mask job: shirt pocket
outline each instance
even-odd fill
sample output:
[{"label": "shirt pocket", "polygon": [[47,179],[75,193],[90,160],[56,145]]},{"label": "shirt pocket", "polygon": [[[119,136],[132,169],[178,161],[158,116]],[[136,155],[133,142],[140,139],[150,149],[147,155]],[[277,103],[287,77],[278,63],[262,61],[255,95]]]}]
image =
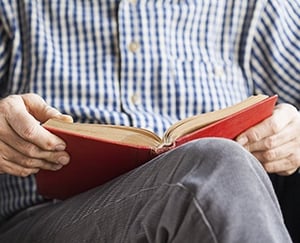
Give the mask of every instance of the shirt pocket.
[{"label": "shirt pocket", "polygon": [[165,52],[168,58],[172,59],[176,59],[180,61],[205,60],[209,59],[209,55],[214,52],[215,46],[215,42],[220,34],[220,27],[215,26],[218,18],[222,18],[222,13],[216,0],[211,1],[179,0],[166,0],[162,2],[162,6],[160,10],[157,10],[162,13],[159,14],[160,22],[163,23],[164,33],[164,37]]},{"label": "shirt pocket", "polygon": [[197,41],[197,34],[199,30],[198,22],[196,16],[196,8],[194,4],[187,4],[186,2],[174,1],[175,2],[165,1],[162,9],[164,18],[162,21],[165,27],[164,36],[166,53],[167,57],[174,60],[174,59],[190,61],[197,57],[198,52],[199,48]]}]

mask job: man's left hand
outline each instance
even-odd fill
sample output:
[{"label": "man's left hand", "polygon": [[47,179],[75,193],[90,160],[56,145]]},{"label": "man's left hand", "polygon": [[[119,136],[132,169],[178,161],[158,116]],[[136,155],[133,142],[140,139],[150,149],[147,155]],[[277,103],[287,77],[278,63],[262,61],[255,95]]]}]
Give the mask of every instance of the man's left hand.
[{"label": "man's left hand", "polygon": [[300,166],[300,114],[294,106],[287,104],[281,104],[276,106],[272,115],[272,116],[238,136],[237,141],[239,143],[252,153],[262,164],[265,169],[268,173],[276,173],[282,175],[292,175]]}]

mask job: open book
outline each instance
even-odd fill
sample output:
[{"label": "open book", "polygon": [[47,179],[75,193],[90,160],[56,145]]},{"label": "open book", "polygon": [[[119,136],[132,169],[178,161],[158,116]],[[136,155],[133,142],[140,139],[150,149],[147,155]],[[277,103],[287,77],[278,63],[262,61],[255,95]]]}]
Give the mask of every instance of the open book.
[{"label": "open book", "polygon": [[235,105],[219,110],[190,117],[179,121],[174,124],[167,130],[162,138],[150,131],[144,129],[126,126],[95,124],[69,123],[52,119],[46,122],[43,126],[50,131],[63,139],[67,145],[66,151],[70,154],[71,160],[69,164],[58,171],[51,171],[41,170],[36,176],[38,192],[45,197],[63,199],[102,184],[116,177],[145,163],[158,155],[195,139],[206,137],[221,137],[233,139],[241,133],[271,115],[278,96],[255,95]]}]

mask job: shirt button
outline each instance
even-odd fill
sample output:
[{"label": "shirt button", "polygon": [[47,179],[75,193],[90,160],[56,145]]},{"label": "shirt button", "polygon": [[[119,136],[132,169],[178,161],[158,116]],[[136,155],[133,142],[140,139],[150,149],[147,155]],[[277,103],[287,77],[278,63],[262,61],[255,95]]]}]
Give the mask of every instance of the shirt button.
[{"label": "shirt button", "polygon": [[140,104],[141,100],[139,95],[137,94],[133,94],[131,97],[131,99],[132,103],[136,105]]},{"label": "shirt button", "polygon": [[134,53],[138,51],[139,47],[139,43],[138,43],[134,41],[130,43],[129,46],[129,50]]},{"label": "shirt button", "polygon": [[221,66],[217,66],[214,68],[214,72],[217,77],[220,77],[224,75],[224,71],[222,67]]}]

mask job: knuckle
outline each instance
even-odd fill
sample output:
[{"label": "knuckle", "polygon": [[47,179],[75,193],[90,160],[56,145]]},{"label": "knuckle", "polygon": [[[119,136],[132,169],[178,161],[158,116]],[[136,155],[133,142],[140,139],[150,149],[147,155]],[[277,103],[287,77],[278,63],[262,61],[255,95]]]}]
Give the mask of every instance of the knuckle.
[{"label": "knuckle", "polygon": [[297,169],[299,165],[298,166],[297,160],[296,160],[294,155],[292,155],[288,156],[285,160],[284,165],[282,167],[282,172],[279,173],[282,175],[287,176],[293,174]]},{"label": "knuckle", "polygon": [[23,168],[19,171],[19,175],[22,177],[26,177],[30,175],[31,174],[29,170],[24,168]]},{"label": "knuckle", "polygon": [[35,166],[35,163],[33,159],[27,159],[23,161],[24,166],[25,166],[29,168],[31,168]]},{"label": "knuckle", "polygon": [[4,104],[10,104],[16,102],[14,101],[19,99],[19,95],[13,94],[6,97],[6,98],[2,100]]},{"label": "knuckle", "polygon": [[6,170],[2,163],[2,159],[0,159],[0,173],[5,173],[6,171]]},{"label": "knuckle", "polygon": [[0,112],[1,116],[5,117],[7,114],[7,109],[5,105],[3,105],[3,100],[0,104]]},{"label": "knuckle", "polygon": [[23,149],[27,156],[31,157],[35,157],[37,153],[37,149],[36,148],[33,144],[28,143],[26,144],[25,144]]},{"label": "knuckle", "polygon": [[4,126],[1,122],[0,127],[0,136],[2,141],[4,137],[5,138],[7,135],[8,137],[8,132],[6,128],[5,126],[4,128]]},{"label": "knuckle", "polygon": [[21,98],[19,97],[21,96],[17,95],[13,94],[14,95],[10,95],[1,101],[3,101],[3,106],[6,107],[7,110],[8,108],[13,106],[17,103],[15,102],[19,102]]},{"label": "knuckle", "polygon": [[49,151],[52,150],[53,150],[53,149],[55,145],[55,144],[52,140],[49,140],[45,141],[45,143],[43,149],[44,147],[44,149]]},{"label": "knuckle", "polygon": [[249,140],[255,142],[259,140],[259,133],[254,129],[250,131],[249,132],[248,137],[249,135]]},{"label": "knuckle", "polygon": [[299,167],[299,162],[300,162],[299,158],[300,157],[295,154],[295,153],[291,153],[293,154],[289,155],[288,159],[289,163],[292,167]]},{"label": "knuckle", "polygon": [[263,166],[266,172],[271,173],[272,173],[276,170],[274,170],[274,165],[271,163],[266,163],[268,164],[263,164]]},{"label": "knuckle", "polygon": [[12,110],[9,108],[12,107],[15,99],[16,99],[16,95],[11,95],[7,97],[6,98],[1,100],[0,103],[0,112],[1,116],[6,117],[8,117],[10,112],[8,111]]},{"label": "knuckle", "polygon": [[30,139],[30,140],[34,138],[36,136],[37,132],[37,128],[36,124],[34,124],[26,128],[22,131],[22,135],[26,138]]},{"label": "knuckle", "polygon": [[34,173],[35,173],[36,169],[21,168],[18,173],[20,175],[18,176],[25,177],[26,177]]},{"label": "knuckle", "polygon": [[44,109],[44,113],[47,114],[56,113],[54,114],[59,114],[58,110],[55,109],[49,105],[45,103],[43,109]]},{"label": "knuckle", "polygon": [[271,136],[269,137],[268,137],[264,140],[264,144],[265,148],[270,149],[275,147],[276,145],[276,138],[275,138]]},{"label": "knuckle", "polygon": [[281,128],[279,125],[280,123],[279,124],[278,119],[274,118],[273,119],[269,119],[267,122],[268,125],[272,133],[274,134],[279,132]]},{"label": "knuckle", "polygon": [[277,158],[278,155],[277,154],[276,150],[267,150],[263,155],[264,159],[268,161],[271,161]]},{"label": "knuckle", "polygon": [[10,174],[15,176],[26,177],[34,173],[38,172],[38,169],[36,168],[28,168],[20,166],[14,165],[14,164],[9,162],[4,158],[1,155],[0,160],[0,174],[3,173],[5,173]]}]

